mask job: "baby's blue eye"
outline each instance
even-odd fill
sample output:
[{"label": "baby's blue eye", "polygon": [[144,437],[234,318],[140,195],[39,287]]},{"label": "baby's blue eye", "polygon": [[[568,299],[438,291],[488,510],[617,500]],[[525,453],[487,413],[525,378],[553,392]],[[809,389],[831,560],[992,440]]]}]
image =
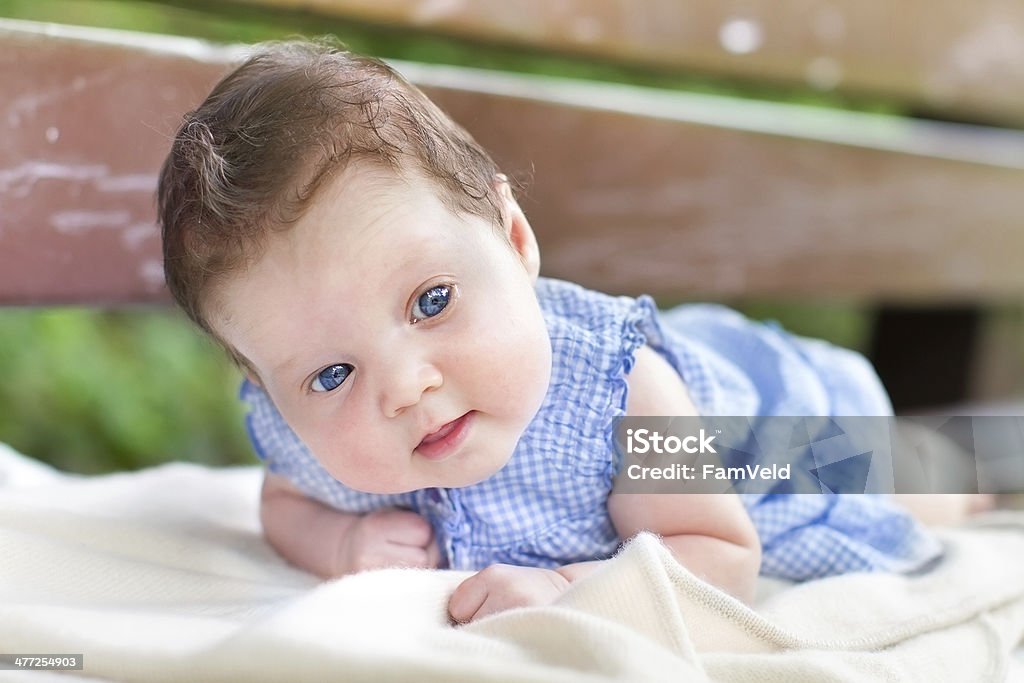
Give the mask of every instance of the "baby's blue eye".
[{"label": "baby's blue eye", "polygon": [[451,295],[451,288],[446,285],[442,285],[431,288],[419,296],[413,308],[412,315],[414,319],[419,320],[433,317],[439,314],[446,308],[450,301]]},{"label": "baby's blue eye", "polygon": [[317,374],[311,385],[312,392],[329,392],[339,387],[344,382],[354,369],[352,365],[348,364],[338,364],[326,368]]}]

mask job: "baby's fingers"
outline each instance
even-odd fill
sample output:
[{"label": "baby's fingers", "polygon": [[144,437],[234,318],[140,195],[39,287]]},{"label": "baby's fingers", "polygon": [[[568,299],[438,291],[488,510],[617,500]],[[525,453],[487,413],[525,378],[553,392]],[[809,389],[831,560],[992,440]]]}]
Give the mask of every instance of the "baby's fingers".
[{"label": "baby's fingers", "polygon": [[545,605],[551,604],[568,588],[569,582],[557,572],[548,569],[512,566],[498,564],[487,567],[461,583],[449,600],[449,613],[456,622],[465,623],[495,613],[518,607]]},{"label": "baby's fingers", "polygon": [[432,563],[429,554],[425,549],[413,546],[397,545],[392,545],[389,553],[392,558],[392,566],[412,568],[435,568],[437,563]]},{"label": "baby's fingers", "polygon": [[487,599],[489,592],[488,582],[477,573],[462,582],[453,593],[449,600],[448,606],[450,618],[457,623],[463,624],[472,621],[483,606]]},{"label": "baby's fingers", "polygon": [[432,568],[426,549],[405,545],[386,543],[373,550],[361,554],[352,564],[352,572],[356,572],[395,567],[408,568]]},{"label": "baby's fingers", "polygon": [[423,548],[432,541],[433,530],[429,522],[421,516],[408,510],[396,509],[386,509],[370,513],[367,517],[368,530],[375,536],[392,543]]},{"label": "baby's fingers", "polygon": [[441,564],[441,552],[439,544],[432,534],[425,549],[427,560],[426,566],[430,568],[438,568]]}]

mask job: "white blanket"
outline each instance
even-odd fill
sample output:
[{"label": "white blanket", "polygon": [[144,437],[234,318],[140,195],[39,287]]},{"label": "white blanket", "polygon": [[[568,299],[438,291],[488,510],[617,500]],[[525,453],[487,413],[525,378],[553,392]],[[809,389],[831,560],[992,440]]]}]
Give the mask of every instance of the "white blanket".
[{"label": "white blanket", "polygon": [[595,574],[579,582],[554,606],[509,611],[461,628],[446,622],[445,599],[466,573],[396,569],[370,572],[322,584],[286,564],[261,540],[256,512],[260,474],[256,468],[214,469],[177,463],[139,472],[88,478],[60,474],[0,447],[0,653],[83,653],[85,672],[54,674],[0,672],[0,680],[65,681],[72,675],[94,680],[171,681],[237,680],[512,681],[997,681],[1017,672],[1011,652],[1024,633],[1024,515],[994,514],[969,529],[944,532],[948,555],[936,568],[919,576],[851,575],[777,589],[752,610],[707,585],[676,564],[654,536],[640,536]]}]

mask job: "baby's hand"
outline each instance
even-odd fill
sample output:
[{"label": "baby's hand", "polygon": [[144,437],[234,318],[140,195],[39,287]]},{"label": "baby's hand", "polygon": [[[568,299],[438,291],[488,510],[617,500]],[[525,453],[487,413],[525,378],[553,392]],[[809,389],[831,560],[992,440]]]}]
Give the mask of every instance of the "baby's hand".
[{"label": "baby's hand", "polygon": [[550,604],[570,586],[569,581],[555,570],[496,564],[488,567],[462,582],[454,592],[449,601],[449,613],[452,619],[459,623],[466,623],[487,615],[515,607],[545,605]]},{"label": "baby's hand", "polygon": [[336,565],[340,574],[349,574],[367,570],[394,566],[424,568],[436,568],[440,561],[440,551],[435,541],[432,527],[424,518],[411,511],[394,508],[385,508],[362,515],[350,526],[340,546]]}]

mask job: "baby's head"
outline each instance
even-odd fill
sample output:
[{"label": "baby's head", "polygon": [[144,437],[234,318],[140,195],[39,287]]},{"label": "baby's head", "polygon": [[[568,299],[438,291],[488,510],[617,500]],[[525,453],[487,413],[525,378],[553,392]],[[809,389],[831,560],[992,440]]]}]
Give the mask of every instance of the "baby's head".
[{"label": "baby's head", "polygon": [[473,138],[385,64],[322,44],[294,42],[267,45],[219,83],[198,109],[186,116],[161,173],[158,195],[166,277],[171,294],[193,320],[219,342],[254,381],[262,385],[289,424],[331,474],[352,488],[379,493],[469,485],[501,469],[544,398],[550,375],[550,344],[533,288],[539,267],[536,240],[504,177]]}]

